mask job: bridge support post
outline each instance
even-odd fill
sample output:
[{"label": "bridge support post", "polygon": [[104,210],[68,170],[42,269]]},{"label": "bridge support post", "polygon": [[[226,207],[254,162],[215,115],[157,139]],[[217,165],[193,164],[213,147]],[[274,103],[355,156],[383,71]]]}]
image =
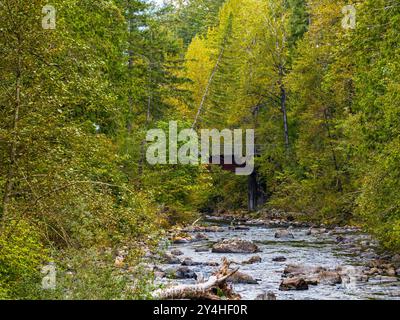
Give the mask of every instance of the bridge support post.
[{"label": "bridge support post", "polygon": [[259,182],[258,176],[256,171],[254,171],[248,178],[248,210],[251,211],[255,211],[261,206],[265,203],[265,192],[263,184]]},{"label": "bridge support post", "polygon": [[255,211],[257,208],[257,176],[255,171],[249,176],[248,181],[248,210],[251,211]]}]

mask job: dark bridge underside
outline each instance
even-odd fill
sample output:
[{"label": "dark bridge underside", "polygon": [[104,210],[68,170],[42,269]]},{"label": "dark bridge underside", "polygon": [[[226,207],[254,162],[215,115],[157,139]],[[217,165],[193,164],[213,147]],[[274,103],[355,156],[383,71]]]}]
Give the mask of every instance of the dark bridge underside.
[{"label": "dark bridge underside", "polygon": [[237,163],[233,155],[231,159],[230,156],[220,155],[218,156],[210,156],[209,161],[210,164],[214,164],[219,165],[222,169],[226,171],[235,172],[236,167],[237,168],[244,168],[246,165],[246,163],[242,164]]},{"label": "dark bridge underside", "polygon": [[[253,173],[248,176],[248,211],[254,211],[258,209],[264,205],[266,201],[266,187],[265,182],[259,177],[255,166]],[[228,171],[235,173],[236,168],[244,168],[246,165],[246,163],[242,164],[237,163],[234,157],[221,155],[219,156],[211,156],[209,160],[209,164],[214,164],[220,166],[223,170]]]}]

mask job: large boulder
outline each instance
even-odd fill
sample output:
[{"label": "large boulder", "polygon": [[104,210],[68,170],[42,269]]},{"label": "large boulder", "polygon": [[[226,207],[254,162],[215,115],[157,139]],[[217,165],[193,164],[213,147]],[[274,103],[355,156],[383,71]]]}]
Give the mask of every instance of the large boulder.
[{"label": "large boulder", "polygon": [[283,291],[298,290],[308,290],[309,288],[307,282],[302,278],[289,278],[283,280],[280,285],[279,290]]},{"label": "large boulder", "polygon": [[212,250],[212,252],[217,253],[255,253],[260,251],[257,245],[251,241],[234,238],[232,239],[227,239],[220,241],[213,245]]}]

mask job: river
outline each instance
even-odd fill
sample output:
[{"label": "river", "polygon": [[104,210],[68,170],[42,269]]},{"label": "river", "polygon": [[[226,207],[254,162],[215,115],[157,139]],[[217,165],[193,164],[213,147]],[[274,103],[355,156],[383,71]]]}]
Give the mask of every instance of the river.
[{"label": "river", "polygon": [[[309,228],[302,227],[290,229],[294,239],[275,239],[276,228],[263,226],[252,226],[247,230],[231,230],[228,225],[223,225],[223,231],[206,233],[207,239],[198,241],[171,245],[169,251],[178,250],[182,253],[178,259],[190,258],[196,262],[221,262],[222,256],[237,262],[244,261],[255,255],[261,256],[261,262],[247,265],[240,265],[240,271],[249,275],[258,280],[258,284],[233,284],[234,290],[241,295],[242,299],[253,300],[260,294],[267,292],[273,292],[278,300],[328,300],[389,299],[400,299],[400,277],[377,275],[362,278],[363,271],[368,263],[378,257],[375,251],[375,242],[371,240],[369,236],[351,228],[339,228],[332,230],[323,230],[310,235]],[[349,273],[349,280],[336,285],[320,284],[303,291],[280,291],[279,288],[285,267],[292,264],[314,267],[323,267],[330,269],[341,267]],[[255,254],[229,254],[213,253],[211,249],[204,252],[196,252],[195,249],[200,247],[211,246],[219,240],[237,238],[253,241],[262,251]],[[196,265],[188,267],[198,275],[207,278],[219,267],[200,265]],[[166,285],[196,283],[195,279],[170,279],[162,278],[161,282]],[[277,256],[283,256],[287,260],[281,262],[273,261]],[[164,270],[174,266],[158,265]],[[338,243],[338,236],[346,240]]]}]

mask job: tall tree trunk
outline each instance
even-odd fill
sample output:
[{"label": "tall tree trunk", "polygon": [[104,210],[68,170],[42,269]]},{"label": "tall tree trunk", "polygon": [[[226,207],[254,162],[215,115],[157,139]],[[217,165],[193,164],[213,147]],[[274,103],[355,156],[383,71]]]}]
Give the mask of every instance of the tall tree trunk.
[{"label": "tall tree trunk", "polygon": [[223,43],[218,57],[213,69],[209,78],[204,92],[199,106],[193,123],[192,125],[192,129],[194,129],[195,128],[198,121],[200,115],[204,106],[204,104],[208,95],[209,90],[211,86],[213,80],[218,69],[218,68],[223,56],[225,48],[226,38]]},{"label": "tall tree trunk", "polygon": [[281,106],[281,110],[283,117],[284,130],[285,148],[287,150],[289,150],[289,142],[290,144],[289,137],[288,119],[287,114],[287,95],[285,87],[283,82],[284,72],[284,67],[281,65],[279,65],[279,74],[280,78],[279,83],[281,93],[280,98]]},{"label": "tall tree trunk", "polygon": [[289,148],[289,131],[288,127],[287,110],[286,105],[287,97],[285,88],[283,84],[281,86],[281,109],[283,116],[284,131],[285,145],[286,150],[290,149]]},{"label": "tall tree trunk", "polygon": [[7,219],[9,210],[9,205],[13,191],[15,175],[15,170],[17,154],[18,134],[19,115],[20,111],[21,103],[21,92],[22,62],[20,49],[17,50],[18,59],[16,71],[15,101],[13,120],[12,135],[12,140],[10,145],[9,158],[9,163],[7,175],[4,192],[3,203],[3,208],[2,219],[3,221]]},{"label": "tall tree trunk", "polygon": [[334,148],[332,141],[333,138],[331,132],[329,122],[329,116],[327,111],[325,108],[324,112],[324,116],[327,130],[329,142],[329,144],[331,151],[332,155],[332,159],[334,164],[336,174],[337,186],[339,192],[343,192],[343,187],[342,182],[339,175],[339,167],[336,154]]}]

